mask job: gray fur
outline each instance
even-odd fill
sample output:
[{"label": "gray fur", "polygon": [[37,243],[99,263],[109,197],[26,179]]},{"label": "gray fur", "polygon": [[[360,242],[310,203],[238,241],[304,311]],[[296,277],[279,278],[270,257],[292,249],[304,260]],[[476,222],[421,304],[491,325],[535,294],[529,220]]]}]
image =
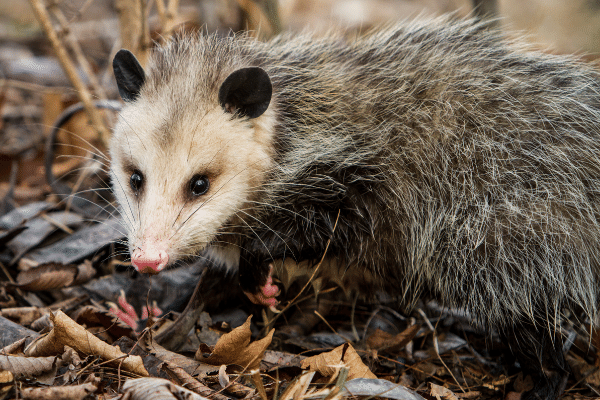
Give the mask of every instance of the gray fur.
[{"label": "gray fur", "polygon": [[[180,38],[155,52],[141,98],[164,98],[167,89],[174,118],[181,113],[198,113],[217,104],[218,87],[231,72],[241,67],[258,66],[268,72],[273,84],[273,165],[264,181],[251,193],[249,203],[216,232],[215,242],[227,242],[269,258],[291,257],[299,261],[320,259],[330,238],[329,258],[336,259],[340,274],[354,277],[347,284],[367,294],[382,290],[400,297],[408,306],[425,293],[450,306],[465,307],[487,328],[503,328],[521,320],[554,327],[563,308],[582,310],[589,318],[596,319],[600,265],[600,82],[595,69],[569,58],[530,52],[519,43],[508,43],[486,25],[471,21],[457,22],[441,19],[386,28],[361,38],[347,39],[334,35],[319,39],[306,35],[284,35],[264,44],[242,35],[224,38],[212,35]],[[165,133],[164,140],[178,140]]]}]

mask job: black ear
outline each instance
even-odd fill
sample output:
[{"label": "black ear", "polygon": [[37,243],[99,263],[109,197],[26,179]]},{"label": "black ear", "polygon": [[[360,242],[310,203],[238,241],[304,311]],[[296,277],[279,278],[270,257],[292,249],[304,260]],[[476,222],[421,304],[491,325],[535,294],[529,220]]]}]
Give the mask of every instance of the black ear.
[{"label": "black ear", "polygon": [[139,63],[134,55],[130,51],[123,49],[118,51],[113,60],[113,68],[120,96],[125,102],[133,101],[138,97],[140,90],[144,83],[145,79],[145,73],[142,67]]},{"label": "black ear", "polygon": [[223,83],[219,91],[219,103],[227,112],[236,113],[241,116],[246,116],[250,118],[255,118],[263,114],[268,109],[272,94],[272,86],[271,81],[267,73],[262,69],[258,67],[249,67],[240,69],[230,74]]}]

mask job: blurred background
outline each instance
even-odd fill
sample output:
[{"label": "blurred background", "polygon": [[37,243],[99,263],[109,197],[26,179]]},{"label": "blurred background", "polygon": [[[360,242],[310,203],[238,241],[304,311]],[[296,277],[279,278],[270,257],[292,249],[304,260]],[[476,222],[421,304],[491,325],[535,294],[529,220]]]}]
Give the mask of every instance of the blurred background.
[{"label": "blurred background", "polygon": [[[176,30],[203,30],[225,34],[231,31],[248,30],[263,41],[283,30],[297,31],[306,30],[322,34],[333,28],[361,32],[384,24],[451,13],[456,18],[472,17],[487,19],[508,34],[524,37],[541,50],[556,53],[570,53],[594,63],[600,53],[600,0],[16,0],[0,0],[0,186],[1,212],[29,201],[45,199],[50,192],[44,178],[44,147],[54,121],[69,106],[87,98],[87,101],[118,98],[110,61],[115,52],[122,47],[131,49],[143,63],[149,48],[165,40]],[[52,169],[54,175],[61,176],[71,170],[81,167],[82,158],[89,157],[91,148],[86,141],[103,150],[110,131],[112,115],[99,111],[89,110],[71,118],[55,141],[56,152]],[[74,156],[60,160],[60,155]]]}]

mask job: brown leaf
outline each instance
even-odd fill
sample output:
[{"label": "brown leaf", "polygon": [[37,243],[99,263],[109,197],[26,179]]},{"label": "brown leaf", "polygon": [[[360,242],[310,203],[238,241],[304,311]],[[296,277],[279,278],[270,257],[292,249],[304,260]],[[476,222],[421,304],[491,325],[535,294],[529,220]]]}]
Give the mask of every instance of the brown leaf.
[{"label": "brown leaf", "polygon": [[206,376],[210,373],[214,373],[219,370],[218,366],[208,365],[204,363],[174,352],[168,350],[154,341],[149,335],[145,335],[141,343],[148,352],[157,358],[171,365],[177,366],[179,368],[189,375],[198,376],[202,378]]},{"label": "brown leaf", "polygon": [[15,377],[19,378],[23,377],[30,378],[35,376],[39,376],[51,373],[53,378],[55,374],[57,365],[56,364],[56,357],[28,357],[4,355],[0,355],[0,369],[10,371]]},{"label": "brown leaf", "polygon": [[290,385],[286,389],[282,395],[281,400],[301,399],[304,395],[308,389],[311,382],[316,372],[305,372],[297,379]]},{"label": "brown leaf", "polygon": [[289,367],[300,367],[302,361],[307,357],[285,352],[278,351],[268,350],[263,354],[263,365],[267,365],[269,370],[280,368]]},{"label": "brown leaf", "polygon": [[15,385],[14,378],[13,374],[9,371],[4,371],[0,370],[0,400],[3,400],[8,394],[11,390],[14,385]]},{"label": "brown leaf", "polygon": [[64,265],[51,263],[39,266],[20,273],[17,277],[17,287],[30,291],[38,291],[62,288],[83,283],[92,278],[95,274],[95,270],[89,262],[78,266],[72,265]]},{"label": "brown leaf", "polygon": [[112,364],[142,376],[147,376],[149,375],[143,365],[141,357],[137,356],[129,356],[116,347],[110,345],[102,341],[74,321],[61,311],[59,311],[55,314],[51,314],[51,319],[55,327],[46,335],[31,344],[25,351],[26,355],[35,356],[42,356],[63,354],[65,344],[71,347],[81,354],[86,355],[96,355],[105,360],[113,360]]},{"label": "brown leaf", "polygon": [[43,313],[41,309],[37,307],[16,307],[14,308],[5,308],[0,311],[0,315],[9,319],[17,321],[20,325],[29,326],[33,322],[42,316]]},{"label": "brown leaf", "polygon": [[180,386],[178,386],[165,379],[157,378],[141,378],[139,379],[129,379],[123,386],[123,395],[122,400],[155,400],[170,399],[207,400],[208,399]]},{"label": "brown leaf", "polygon": [[193,377],[177,365],[176,364],[165,361],[162,366],[162,370],[166,372],[169,376],[171,378],[181,385],[183,385],[196,393],[200,394],[201,396],[205,396],[213,400],[227,400],[228,398],[200,382],[200,380]]},{"label": "brown leaf", "polygon": [[408,400],[424,400],[424,398],[416,392],[397,383],[394,383],[384,379],[369,379],[360,378],[347,382],[345,382],[343,395],[345,399],[347,394],[357,397],[360,396],[365,396],[368,398],[384,398]]},{"label": "brown leaf", "polygon": [[435,398],[439,400],[443,399],[450,400],[458,400],[457,396],[450,390],[442,386],[437,385],[433,383],[429,383],[430,387],[430,395]]},{"label": "brown leaf", "polygon": [[201,350],[197,351],[195,358],[211,365],[232,364],[239,365],[246,369],[257,369],[266,349],[270,345],[274,331],[274,328],[264,338],[251,343],[251,331],[250,329],[251,315],[243,325],[222,336],[218,341],[211,355],[207,358],[203,358]]},{"label": "brown leaf", "polygon": [[420,325],[411,325],[400,333],[394,336],[384,331],[377,329],[367,340],[367,345],[369,349],[381,351],[396,351],[401,349],[413,339],[419,330]]},{"label": "brown leaf", "polygon": [[345,366],[349,368],[348,380],[359,378],[370,378],[375,379],[377,378],[362,361],[360,357],[351,345],[347,343],[329,352],[324,353],[305,359],[302,363],[302,368],[308,368],[312,371],[316,371],[320,373],[324,376],[329,377],[336,375],[339,371],[340,366]]},{"label": "brown leaf", "polygon": [[29,388],[23,389],[22,394],[23,399],[48,400],[83,400],[90,397],[92,393],[96,392],[97,388],[96,386],[90,383],[83,383],[85,384],[70,386],[63,386],[39,388]]}]

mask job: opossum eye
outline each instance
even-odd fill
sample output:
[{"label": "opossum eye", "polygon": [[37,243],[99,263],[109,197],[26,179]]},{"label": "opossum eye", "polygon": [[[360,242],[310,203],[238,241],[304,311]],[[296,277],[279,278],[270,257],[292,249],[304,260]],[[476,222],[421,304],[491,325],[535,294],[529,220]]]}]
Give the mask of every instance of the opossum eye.
[{"label": "opossum eye", "polygon": [[141,172],[137,170],[134,170],[134,171],[130,178],[130,185],[135,194],[137,194],[141,188],[141,187],[143,183],[143,176]]},{"label": "opossum eye", "polygon": [[194,196],[198,196],[203,195],[208,191],[210,184],[209,179],[205,176],[196,175],[191,179],[190,186],[191,192]]}]

